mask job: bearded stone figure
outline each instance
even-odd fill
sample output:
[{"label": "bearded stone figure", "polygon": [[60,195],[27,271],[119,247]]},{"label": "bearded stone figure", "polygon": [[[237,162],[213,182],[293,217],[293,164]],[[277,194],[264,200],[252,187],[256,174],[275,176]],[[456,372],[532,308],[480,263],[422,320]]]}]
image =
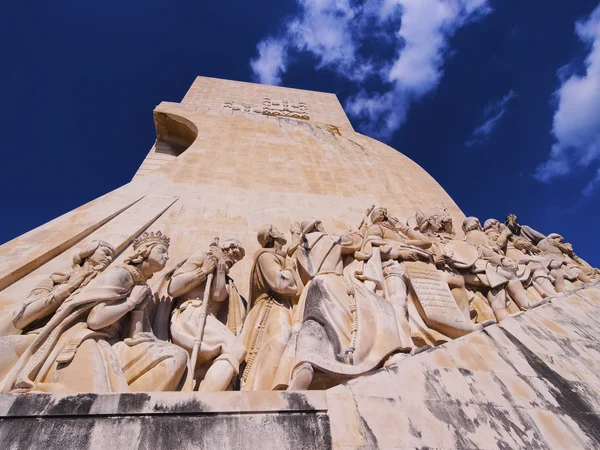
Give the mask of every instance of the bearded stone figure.
[{"label": "bearded stone figure", "polygon": [[[422,304],[426,299],[419,299],[419,295],[414,288],[416,284],[422,283],[414,273],[412,279],[409,273],[404,274],[407,280],[413,286],[413,291],[409,297],[409,316],[414,339],[422,344],[436,345],[459,337],[482,328],[486,322],[480,324],[471,322],[471,312],[469,294],[463,277],[456,267],[462,263],[458,251],[452,250],[462,246],[463,242],[456,239],[451,216],[447,214],[445,210],[436,208],[428,211],[419,211],[415,214],[416,228],[413,232],[418,233],[422,241],[426,241],[429,245],[428,252],[430,256],[426,262],[430,265],[428,279],[436,275],[440,281],[446,284],[451,296],[445,295],[439,289],[437,300],[444,297],[448,300],[443,308],[438,311],[434,308],[425,309]],[[457,262],[452,259],[449,254],[456,256]]]},{"label": "bearded stone figure", "polygon": [[[215,241],[209,251],[193,255],[176,267],[168,284],[168,294],[174,298],[174,306],[170,320],[170,336],[173,342],[187,351],[192,357],[185,386],[186,390],[198,390],[207,392],[222,391],[227,389],[235,376],[239,374],[240,365],[244,359],[246,350],[238,338],[245,314],[245,306],[236,288],[228,274],[229,269],[246,255],[241,243],[234,239],[228,239],[220,245]],[[158,336],[169,333],[163,329]],[[194,362],[194,352],[198,356]]]},{"label": "bearded stone figure", "polygon": [[379,291],[394,308],[400,340],[404,351],[411,352],[415,347],[409,322],[408,297],[409,291],[405,272],[402,261],[431,261],[431,253],[427,251],[431,246],[431,242],[419,232],[411,229],[395,218],[389,216],[386,208],[377,207],[367,212],[368,217],[370,211],[370,225],[364,220],[359,231],[364,237],[360,252],[356,252],[354,256],[362,266],[356,274],[359,279],[363,281],[366,288],[374,292]]},{"label": "bearded stone figure", "polygon": [[541,252],[539,248],[532,244],[530,240],[513,234],[510,229],[495,219],[487,219],[484,225],[484,230],[489,239],[509,258],[516,262],[518,265],[517,275],[527,289],[528,293],[532,294],[537,293],[538,301],[542,298],[555,297],[560,294],[554,289],[553,280],[548,269],[548,259],[540,256]]},{"label": "bearded stone figure", "polygon": [[[482,287],[488,287],[474,274],[479,266],[487,264],[483,258],[479,247],[470,243],[463,239],[458,239],[454,232],[452,218],[442,211],[418,211],[415,216],[418,229],[424,234],[432,238],[434,242],[435,263],[437,267],[448,273],[460,276],[463,280],[463,285],[468,285],[470,289],[478,289]],[[506,310],[506,298],[502,296],[502,290],[488,289],[484,307],[490,309],[492,314],[498,322],[509,316]],[[457,277],[454,282],[458,290],[461,290],[461,284]],[[461,305],[465,302],[456,302]],[[460,310],[465,310],[463,305]]]},{"label": "bearded stone figure", "polygon": [[519,224],[517,216],[514,214],[509,214],[506,218],[504,223],[508,228],[514,236],[525,240],[529,242],[534,245],[536,245],[542,240],[547,237],[543,234],[526,225]]},{"label": "bearded stone figure", "polygon": [[45,326],[41,329],[2,382],[2,392],[53,392],[58,393],[81,392],[138,392],[172,390],[177,389],[186,367],[187,355],[185,351],[171,344],[159,340],[150,332],[146,309],[152,299],[147,281],[154,273],[163,269],[168,259],[169,239],[160,233],[146,233],[133,241],[134,254],[125,259],[124,264],[105,273],[76,295],[71,297],[61,305]]},{"label": "bearded stone figure", "polygon": [[555,279],[555,287],[558,292],[567,292],[567,286],[564,280],[567,280],[576,286],[583,284],[591,284],[591,279],[589,275],[595,276],[594,271],[584,260],[578,259],[584,263],[579,263],[573,258],[574,254],[571,244],[565,242],[563,237],[556,233],[551,233],[536,245],[542,250],[543,254],[550,262],[551,273]]},{"label": "bearded stone figure", "polygon": [[532,253],[540,253],[544,260],[544,265],[550,269],[552,275],[555,279],[554,285],[557,292],[565,292],[567,289],[565,280],[572,282],[578,280],[586,284],[590,283],[592,278],[600,278],[600,269],[594,268],[584,260],[575,254],[570,243],[565,243],[563,237],[557,233],[553,233],[547,236],[525,225],[520,225],[516,215],[510,213],[505,220],[505,225],[512,231],[513,235],[533,243],[539,251],[533,251]]},{"label": "bearded stone figure", "polygon": [[275,386],[292,390],[304,390],[310,388],[326,388],[380,367],[390,354],[401,350],[402,345],[400,341],[393,308],[386,300],[362,286],[345,278],[343,257],[352,255],[361,248],[363,240],[361,234],[330,235],[325,232],[320,221],[314,217],[292,226],[293,242],[288,252],[294,255],[299,273],[305,287],[301,295],[297,312],[297,329],[291,339],[275,379]]},{"label": "bearded stone figure", "polygon": [[488,287],[491,305],[499,320],[505,317],[506,300],[506,292],[521,310],[527,310],[544,303],[548,300],[531,301],[528,296],[519,277],[517,262],[503,255],[500,247],[487,237],[477,217],[468,217],[463,222],[463,229],[466,241],[478,247],[482,255],[473,268],[472,273],[469,277],[470,283],[474,286],[478,285]]},{"label": "bearded stone figure", "polygon": [[296,270],[292,265],[292,260],[287,258],[283,247],[287,242],[283,234],[272,225],[265,225],[258,230],[257,238],[262,248],[255,253],[250,278],[249,313],[245,321],[241,334],[241,341],[247,350],[246,363],[242,378],[242,390],[270,390],[274,388],[273,382],[285,350],[293,331],[294,321],[294,313],[303,284]]},{"label": "bearded stone figure", "polygon": [[545,265],[549,267],[552,275],[555,279],[555,290],[562,293],[567,290],[565,280],[572,282],[578,280],[584,283],[589,283],[591,278],[600,277],[600,270],[592,267],[584,260],[578,257],[574,252],[571,244],[564,242],[564,238],[557,233],[553,233],[547,236],[535,230],[528,226],[519,224],[517,216],[513,214],[509,214],[506,218],[505,225],[512,231],[513,235],[524,239],[534,244],[541,251],[542,255],[545,259]]}]

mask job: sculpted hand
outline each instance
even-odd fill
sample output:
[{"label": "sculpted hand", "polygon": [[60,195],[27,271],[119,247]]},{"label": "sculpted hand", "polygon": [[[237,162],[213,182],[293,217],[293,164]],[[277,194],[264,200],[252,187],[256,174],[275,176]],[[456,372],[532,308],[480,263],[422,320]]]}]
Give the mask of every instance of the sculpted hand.
[{"label": "sculpted hand", "polygon": [[301,228],[299,222],[293,222],[289,229],[291,234],[294,235],[300,235],[301,233]]},{"label": "sculpted hand", "polygon": [[72,293],[82,284],[85,279],[94,272],[90,270],[88,271],[78,271],[72,275],[67,283],[68,290]]},{"label": "sculpted hand", "polygon": [[128,299],[133,305],[137,306],[142,304],[145,300],[149,298],[151,294],[151,290],[149,286],[145,285],[135,285]]},{"label": "sculpted hand", "polygon": [[445,255],[437,254],[435,254],[434,257],[434,264],[438,267],[442,266],[446,263],[446,259]]},{"label": "sculpted hand", "polygon": [[201,270],[207,275],[211,273],[215,270],[217,263],[217,258],[216,258],[211,254],[212,255],[208,255],[204,262]]},{"label": "sculpted hand", "polygon": [[390,220],[390,221],[394,226],[397,229],[403,232],[405,232],[409,229],[407,225],[399,220],[399,219],[395,217],[391,217]]},{"label": "sculpted hand", "polygon": [[218,247],[214,246],[212,246],[210,251],[210,255],[215,259],[217,266],[217,271],[223,271],[228,272],[228,267],[226,261],[226,254],[223,250]]}]

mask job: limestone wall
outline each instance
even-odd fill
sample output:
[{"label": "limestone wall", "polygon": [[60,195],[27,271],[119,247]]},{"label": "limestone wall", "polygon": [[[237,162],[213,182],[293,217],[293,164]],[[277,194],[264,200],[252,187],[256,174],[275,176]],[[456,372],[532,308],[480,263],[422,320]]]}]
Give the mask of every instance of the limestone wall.
[{"label": "limestone wall", "polygon": [[[198,78],[181,103],[163,103],[155,109],[157,142],[131,182],[117,190],[1,246],[0,253],[0,306],[21,300],[45,274],[68,269],[72,250],[77,243],[93,237],[106,239],[118,248],[131,240],[144,223],[171,236],[171,261],[166,270],[195,251],[204,250],[214,237],[239,239],[246,247],[248,256],[232,270],[232,274],[242,294],[247,292],[247,280],[253,252],[258,249],[255,230],[270,222],[286,233],[291,223],[312,216],[320,218],[328,231],[342,233],[358,227],[368,207],[374,204],[385,206],[401,220],[406,220],[419,209],[446,206],[459,228],[464,215],[440,185],[419,166],[399,152],[379,142],[354,132],[335,95],[322,93],[212,79]],[[294,107],[302,104],[309,119],[294,118]],[[124,228],[122,215],[135,216],[134,224]],[[114,229],[131,235],[116,237]],[[269,108],[262,104],[264,98],[270,98]],[[124,209],[136,202],[140,202],[138,206]]]}]

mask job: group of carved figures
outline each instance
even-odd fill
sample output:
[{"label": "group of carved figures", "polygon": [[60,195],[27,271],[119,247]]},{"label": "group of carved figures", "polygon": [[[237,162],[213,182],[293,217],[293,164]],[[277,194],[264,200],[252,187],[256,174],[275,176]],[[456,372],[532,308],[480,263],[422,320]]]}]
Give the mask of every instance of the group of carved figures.
[{"label": "group of carved figures", "polygon": [[318,219],[310,218],[289,227],[292,237],[289,247],[283,233],[268,224],[256,233],[261,249],[254,254],[247,299],[239,294],[228,271],[246,255],[242,244],[236,240],[214,241],[205,252],[194,254],[167,272],[150,288],[148,280],[167,266],[169,239],[160,233],[144,233],[133,241],[133,253],[118,266],[105,271],[115,256],[111,244],[96,239],[74,256],[71,272],[51,274],[26,297],[0,314],[0,388],[2,392],[115,392],[323,389],[379,368],[397,354],[410,354],[448,341],[566,294],[570,290],[596,284],[600,272],[578,257],[559,234],[544,235],[518,223],[513,214],[503,224],[491,218],[482,227],[477,218],[469,217],[461,224],[465,236],[454,233],[451,217],[442,210],[418,211],[411,227],[388,215],[386,208],[371,208],[358,229],[342,236],[327,233]]}]

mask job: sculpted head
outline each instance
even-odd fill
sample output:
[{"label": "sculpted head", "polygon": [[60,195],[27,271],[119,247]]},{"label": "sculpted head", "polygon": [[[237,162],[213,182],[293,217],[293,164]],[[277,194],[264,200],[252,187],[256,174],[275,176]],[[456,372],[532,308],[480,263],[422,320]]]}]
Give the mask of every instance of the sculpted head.
[{"label": "sculpted head", "polygon": [[443,210],[434,210],[429,212],[419,211],[415,215],[417,226],[421,232],[425,233],[430,232],[442,232],[450,234],[454,233],[452,217]]},{"label": "sculpted head", "polygon": [[487,231],[491,229],[499,229],[500,227],[500,222],[496,219],[487,219],[485,222],[483,227],[484,231]]},{"label": "sculpted head", "polygon": [[371,222],[374,224],[382,222],[388,219],[388,213],[386,208],[378,207],[379,208],[375,208],[371,214],[370,219],[371,217]]},{"label": "sculpted head", "polygon": [[150,274],[148,278],[154,273],[161,271],[166,265],[169,258],[168,249],[171,240],[159,231],[157,232],[145,232],[139,237],[133,240],[133,245],[134,253],[124,260],[125,264],[140,266],[144,272]]},{"label": "sculpted head", "polygon": [[245,255],[245,250],[241,242],[235,239],[228,239],[223,241],[220,247],[223,253],[226,265],[230,268],[237,262],[243,259]]},{"label": "sculpted head", "polygon": [[308,218],[301,222],[301,230],[302,236],[313,232],[325,232],[324,228],[320,220],[315,218]]},{"label": "sculpted head", "polygon": [[556,243],[560,244],[564,242],[564,239],[560,234],[556,233],[552,233],[547,236],[547,238],[548,240],[554,243]]},{"label": "sculpted head", "polygon": [[482,228],[479,219],[475,217],[468,217],[463,221],[462,228],[465,234],[471,231],[476,230],[480,230],[481,232]]},{"label": "sculpted head", "polygon": [[92,266],[94,270],[101,271],[105,269],[112,261],[114,256],[114,248],[107,242],[100,240],[93,240],[86,246],[78,251],[73,258],[73,266],[82,266],[86,263],[88,263]]},{"label": "sculpted head", "polygon": [[281,247],[287,243],[287,241],[284,235],[277,228],[272,225],[263,225],[257,233],[257,239],[262,248],[273,248],[277,246]]}]

